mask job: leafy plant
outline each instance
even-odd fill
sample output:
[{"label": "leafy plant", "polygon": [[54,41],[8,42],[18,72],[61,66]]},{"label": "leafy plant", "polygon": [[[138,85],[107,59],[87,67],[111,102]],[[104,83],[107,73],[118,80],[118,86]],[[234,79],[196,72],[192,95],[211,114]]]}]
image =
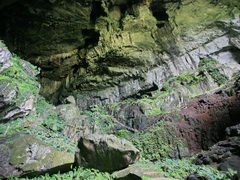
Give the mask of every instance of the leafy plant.
[{"label": "leafy plant", "polygon": [[31,178],[10,178],[9,180],[46,180],[74,180],[72,179],[81,180],[111,180],[113,179],[109,173],[104,173],[94,169],[74,168],[74,169],[66,173],[60,174],[61,173],[51,175],[47,174],[44,175],[39,177]]},{"label": "leafy plant", "polygon": [[223,74],[221,74],[219,69],[217,65],[219,64],[215,59],[209,58],[206,58],[202,59],[199,63],[198,67],[199,71],[203,71],[201,72],[207,71],[215,81],[216,82],[220,85],[224,84],[229,80],[227,76]]},{"label": "leafy plant", "polygon": [[149,161],[145,160],[140,161],[139,164],[142,167],[152,168],[159,172],[161,172],[165,177],[178,179],[183,180],[188,176],[191,174],[198,174],[205,177],[210,180],[230,180],[231,178],[236,172],[230,170],[227,172],[222,172],[213,167],[204,165],[196,165],[192,163],[192,159],[172,160],[174,159],[167,159],[153,163]]},{"label": "leafy plant", "polygon": [[121,129],[123,130],[117,130],[117,132],[115,134],[117,137],[125,139],[128,139],[129,137],[132,133],[129,131],[125,129]]},{"label": "leafy plant", "polygon": [[143,158],[153,161],[156,161],[170,156],[177,147],[178,146],[182,146],[182,142],[181,141],[177,136],[176,130],[175,127],[174,127],[169,124],[165,122],[161,122],[159,123],[153,127],[148,128],[146,131],[138,133],[139,134],[134,134],[128,138],[136,147],[142,151],[141,154]]},{"label": "leafy plant", "polygon": [[113,119],[114,117],[108,113],[106,109],[103,107],[102,107],[95,105],[96,106],[92,106],[90,111],[85,111],[84,114],[90,117],[91,117],[93,125],[97,127],[100,132],[105,133],[112,133],[112,128],[114,127],[114,123]]}]

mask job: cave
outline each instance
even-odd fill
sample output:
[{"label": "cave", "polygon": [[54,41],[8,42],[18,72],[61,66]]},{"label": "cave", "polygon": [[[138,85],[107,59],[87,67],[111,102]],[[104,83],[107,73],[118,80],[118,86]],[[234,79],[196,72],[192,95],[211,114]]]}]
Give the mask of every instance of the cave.
[{"label": "cave", "polygon": [[[240,17],[240,2],[233,0],[227,2],[223,0],[213,1],[200,0],[196,1],[180,0],[55,0],[11,0],[0,3],[0,17],[1,21],[0,32],[0,178],[7,179],[14,177],[26,179],[31,177],[56,179],[104,179],[108,180],[119,179],[169,178],[182,179],[216,179],[220,177],[227,180],[240,178],[240,156],[239,152],[240,130],[240,47],[239,43]],[[231,173],[225,171],[227,167],[232,168]]]}]

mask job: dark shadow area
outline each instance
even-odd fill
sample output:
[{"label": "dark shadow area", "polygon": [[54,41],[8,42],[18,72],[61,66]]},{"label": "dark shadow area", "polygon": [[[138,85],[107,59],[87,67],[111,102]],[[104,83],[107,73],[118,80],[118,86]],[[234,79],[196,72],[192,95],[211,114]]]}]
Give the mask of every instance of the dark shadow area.
[{"label": "dark shadow area", "polygon": [[107,14],[105,13],[103,7],[102,9],[101,1],[98,2],[98,1],[94,2],[93,1],[92,8],[92,9],[90,17],[92,23],[95,24],[97,20],[100,16],[106,16]]},{"label": "dark shadow area", "polygon": [[160,28],[164,27],[165,23],[167,22],[169,17],[167,13],[167,9],[162,5],[165,5],[161,2],[155,1],[154,0],[151,4],[150,8],[154,17],[158,20],[157,26]]},{"label": "dark shadow area", "polygon": [[97,45],[97,44],[99,40],[100,35],[99,32],[94,31],[96,30],[91,29],[85,29],[81,31],[83,32],[82,33],[85,38],[85,42],[84,46],[86,47],[93,46]]}]

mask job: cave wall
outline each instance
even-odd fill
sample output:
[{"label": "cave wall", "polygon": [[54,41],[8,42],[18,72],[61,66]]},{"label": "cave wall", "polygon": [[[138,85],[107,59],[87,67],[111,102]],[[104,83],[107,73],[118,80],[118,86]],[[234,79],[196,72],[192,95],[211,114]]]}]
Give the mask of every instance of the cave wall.
[{"label": "cave wall", "polygon": [[87,107],[94,104],[103,104],[118,101],[155,88],[160,89],[164,81],[171,77],[182,73],[195,71],[201,58],[208,56],[213,56],[220,60],[226,55],[233,64],[225,63],[222,69],[229,76],[239,68],[238,64],[239,60],[233,53],[235,49],[230,42],[230,38],[237,36],[232,25],[239,20],[237,16],[239,4],[236,0],[226,2],[201,0],[192,1],[186,0],[181,1],[175,0],[168,1],[162,0],[137,0],[133,1],[123,0],[89,0],[81,1],[73,0],[69,1],[63,0],[41,0],[35,1],[25,0],[3,7],[0,16],[3,22],[0,28],[0,36],[7,43],[11,50],[21,55],[42,69],[40,77],[42,84],[42,94],[50,101],[58,103],[67,96],[73,94],[78,100],[79,107]]}]

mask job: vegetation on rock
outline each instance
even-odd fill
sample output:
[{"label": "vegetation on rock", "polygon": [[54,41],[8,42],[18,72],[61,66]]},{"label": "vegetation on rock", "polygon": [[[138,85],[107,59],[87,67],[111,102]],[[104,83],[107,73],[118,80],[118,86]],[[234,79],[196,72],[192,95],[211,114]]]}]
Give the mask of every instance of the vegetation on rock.
[{"label": "vegetation on rock", "polygon": [[219,69],[219,63],[215,60],[211,58],[205,58],[201,60],[198,66],[199,70],[199,71],[204,73],[205,71],[210,74],[210,75],[215,81],[216,82],[220,85],[224,84],[229,80],[227,76],[221,73]]},{"label": "vegetation on rock", "polygon": [[166,122],[161,122],[156,125],[155,126],[148,129],[144,132],[131,136],[130,137],[131,140],[136,147],[142,151],[141,154],[142,158],[147,159],[152,161],[156,161],[160,159],[168,158],[172,154],[180,147],[184,145],[180,138],[179,138],[176,130],[175,127],[174,127],[170,125]]}]

